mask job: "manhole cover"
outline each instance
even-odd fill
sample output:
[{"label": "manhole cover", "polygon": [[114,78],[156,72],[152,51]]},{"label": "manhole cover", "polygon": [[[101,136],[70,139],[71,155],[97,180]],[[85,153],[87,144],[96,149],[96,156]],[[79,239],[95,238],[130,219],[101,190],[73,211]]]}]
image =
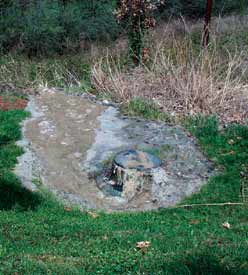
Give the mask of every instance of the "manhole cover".
[{"label": "manhole cover", "polygon": [[159,167],[161,164],[161,160],[157,157],[149,153],[131,149],[129,150],[123,151],[117,154],[114,160],[114,164],[125,169],[134,169],[140,171],[144,171],[150,169]]},{"label": "manhole cover", "polygon": [[100,189],[106,194],[113,196],[119,196],[129,201],[135,196],[139,194],[144,190],[150,189],[152,181],[152,174],[151,172],[153,168],[158,168],[161,164],[161,160],[157,157],[149,153],[132,149],[128,149],[117,154],[113,161],[112,167],[108,177],[103,177],[101,176],[97,178],[97,182]]}]

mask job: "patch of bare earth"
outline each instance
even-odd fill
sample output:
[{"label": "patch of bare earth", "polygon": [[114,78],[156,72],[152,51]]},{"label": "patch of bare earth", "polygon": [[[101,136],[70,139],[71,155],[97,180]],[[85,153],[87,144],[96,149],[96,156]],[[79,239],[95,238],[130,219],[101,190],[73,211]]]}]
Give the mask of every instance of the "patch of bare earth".
[{"label": "patch of bare earth", "polygon": [[26,99],[22,99],[17,97],[11,96],[0,96],[0,110],[5,111],[16,109],[15,110],[21,109],[25,109],[27,105],[28,101]]},{"label": "patch of bare earth", "polygon": [[[76,204],[83,209],[88,208],[110,211],[129,211],[134,210],[141,211],[167,207],[175,204],[187,196],[199,190],[201,186],[205,184],[212,171],[211,165],[196,146],[193,138],[187,136],[181,127],[168,125],[162,122],[151,122],[140,119],[130,119],[120,114],[116,108],[93,102],[83,97],[68,95],[51,89],[42,91],[38,96],[31,96],[27,109],[32,115],[23,123],[23,140],[18,144],[24,148],[25,154],[18,158],[18,164],[15,171],[22,181],[23,185],[32,190],[37,190],[42,186],[51,191],[67,204]],[[164,152],[161,156],[162,165],[152,172],[153,182],[147,183],[143,190],[131,199],[121,194],[116,194],[109,186],[101,187],[110,180],[105,172],[112,167],[112,161],[114,155],[131,148],[145,151]]]}]

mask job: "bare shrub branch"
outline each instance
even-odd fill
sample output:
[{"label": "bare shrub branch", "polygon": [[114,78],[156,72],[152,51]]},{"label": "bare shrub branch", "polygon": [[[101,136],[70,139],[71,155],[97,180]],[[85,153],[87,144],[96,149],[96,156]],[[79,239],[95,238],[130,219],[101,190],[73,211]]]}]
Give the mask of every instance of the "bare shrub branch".
[{"label": "bare shrub branch", "polygon": [[[166,36],[166,32],[162,34],[163,40],[159,41],[152,38],[149,45],[153,45],[151,63],[126,71],[121,70],[119,64],[119,60],[108,55],[95,64],[92,70],[92,81],[97,90],[106,93],[111,94],[112,98],[120,102],[127,102],[132,98],[137,96],[151,99],[166,112],[178,116],[192,114],[190,115],[203,114],[215,114],[225,123],[236,121],[237,122],[244,122],[248,115],[248,86],[245,80],[248,74],[247,69],[247,63],[243,52],[220,51],[213,40],[211,50],[201,50],[197,52],[194,48],[193,42],[188,35],[179,36],[170,30]],[[166,28],[169,30],[170,26]]]}]

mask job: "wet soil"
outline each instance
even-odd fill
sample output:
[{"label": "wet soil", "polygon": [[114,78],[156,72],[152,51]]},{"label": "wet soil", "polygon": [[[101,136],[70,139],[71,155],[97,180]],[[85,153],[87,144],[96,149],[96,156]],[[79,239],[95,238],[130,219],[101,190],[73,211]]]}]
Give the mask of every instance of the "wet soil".
[{"label": "wet soil", "polygon": [[[44,186],[55,194],[66,203],[75,204],[84,209],[89,208],[101,209],[106,211],[129,210],[146,210],[173,205],[185,197],[199,190],[211,173],[211,165],[198,148],[194,140],[185,133],[181,127],[168,125],[164,123],[147,121],[140,119],[132,119],[122,116],[116,108],[102,105],[80,96],[67,95],[63,93],[49,90],[32,97],[26,109],[31,112],[32,117],[25,121],[23,125],[24,139],[18,143],[25,148],[26,153],[20,159],[15,171],[22,180],[24,185],[33,190],[38,189],[37,185]],[[127,201],[123,198],[106,194],[99,189],[94,176],[104,175],[103,170],[117,152],[131,148],[151,152],[159,152],[163,162],[162,167],[154,169],[154,184],[130,201]]]}]

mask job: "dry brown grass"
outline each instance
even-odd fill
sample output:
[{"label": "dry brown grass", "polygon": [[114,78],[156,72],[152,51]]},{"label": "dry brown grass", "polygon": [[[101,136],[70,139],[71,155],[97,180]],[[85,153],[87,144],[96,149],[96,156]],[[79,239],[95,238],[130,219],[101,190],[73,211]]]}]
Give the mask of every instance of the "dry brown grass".
[{"label": "dry brown grass", "polygon": [[[172,115],[178,116],[190,114],[215,114],[224,122],[244,122],[248,115],[248,106],[247,63],[244,52],[236,50],[231,52],[218,48],[217,39],[212,45],[210,50],[196,49],[188,34],[196,26],[188,25],[183,21],[180,25],[177,21],[163,27],[163,33],[159,29],[154,32],[150,38],[149,44],[151,47],[150,62],[134,69],[123,70],[120,65],[121,59],[114,58],[109,54],[99,60],[92,68],[92,80],[94,85],[97,90],[107,94],[111,94],[113,99],[120,102],[126,102],[135,97],[147,98],[153,100],[162,109]],[[214,25],[220,29],[220,18],[218,24]],[[225,19],[224,29],[227,23]]]}]

